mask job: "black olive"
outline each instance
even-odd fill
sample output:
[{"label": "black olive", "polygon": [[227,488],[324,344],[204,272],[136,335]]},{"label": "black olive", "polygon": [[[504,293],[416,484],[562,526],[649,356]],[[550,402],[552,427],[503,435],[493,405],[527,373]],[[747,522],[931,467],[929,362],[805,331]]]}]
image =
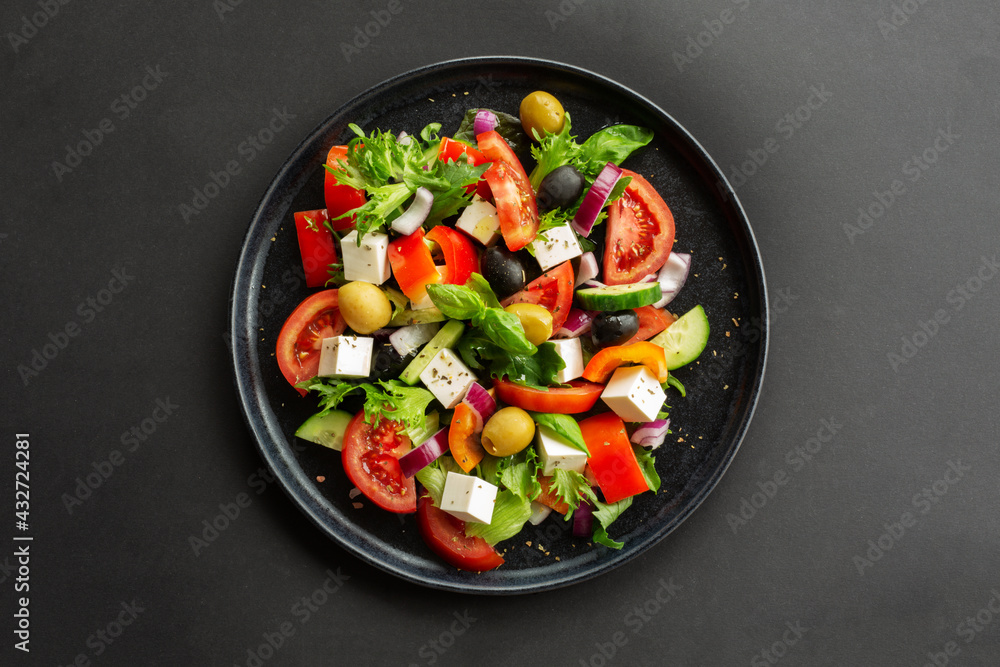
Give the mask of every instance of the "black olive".
[{"label": "black olive", "polygon": [[523,263],[515,254],[509,251],[501,240],[495,245],[487,249],[482,256],[482,275],[490,284],[498,299],[503,299],[514,294],[522,289],[525,284],[525,271]]},{"label": "black olive", "polygon": [[388,380],[398,378],[410,361],[409,357],[402,357],[387,339],[383,342],[375,342],[374,347],[371,368],[368,380],[372,382],[379,380]]},{"label": "black olive", "polygon": [[639,331],[639,318],[634,310],[628,309],[618,311],[602,312],[597,315],[592,322],[591,329],[591,341],[599,348],[623,344],[633,337]]},{"label": "black olive", "polygon": [[537,196],[538,211],[543,212],[557,208],[565,208],[575,203],[582,193],[585,186],[585,180],[582,174],[572,165],[564,165],[552,171],[544,177],[539,186]]}]

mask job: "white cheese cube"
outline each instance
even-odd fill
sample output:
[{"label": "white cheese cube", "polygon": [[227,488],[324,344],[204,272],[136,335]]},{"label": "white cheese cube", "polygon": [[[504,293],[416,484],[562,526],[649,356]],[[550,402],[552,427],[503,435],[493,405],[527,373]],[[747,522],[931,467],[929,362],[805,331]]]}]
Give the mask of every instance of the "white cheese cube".
[{"label": "white cheese cube", "polygon": [[587,462],[587,454],[571,444],[564,438],[548,427],[539,424],[536,439],[540,462],[543,468],[543,475],[551,476],[556,468],[583,473]]},{"label": "white cheese cube", "polygon": [[474,195],[472,203],[463,210],[455,226],[485,246],[489,246],[496,242],[499,237],[499,220],[496,209],[493,205],[477,195]]},{"label": "white cheese cube", "polygon": [[452,472],[448,472],[442,496],[441,509],[461,520],[489,524],[492,518],[498,487],[474,476]]},{"label": "white cheese cube", "polygon": [[632,367],[621,367],[616,370],[601,395],[602,400],[622,419],[629,422],[647,422],[655,420],[665,401],[665,393],[654,375],[644,366],[634,366]]},{"label": "white cheese cube", "polygon": [[561,384],[580,377],[583,373],[585,368],[583,360],[581,341],[578,337],[569,339],[562,339],[549,341],[555,345],[557,352],[565,363],[565,368],[558,372],[556,376],[556,381]]},{"label": "white cheese cube", "polygon": [[391,270],[387,255],[389,238],[386,234],[368,232],[364,236],[359,247],[357,243],[358,232],[354,230],[344,237],[341,242],[341,260],[344,266],[344,273],[346,281],[365,281],[379,286],[390,278]]},{"label": "white cheese cube", "polygon": [[452,409],[464,398],[470,386],[476,381],[476,377],[451,349],[445,348],[437,353],[425,369],[420,373],[419,378],[427,388],[446,409]]},{"label": "white cheese cube", "polygon": [[324,339],[322,344],[318,375],[323,376],[352,377],[367,377],[370,373],[373,349],[373,338],[356,336],[338,336]]},{"label": "white cheese cube", "polygon": [[539,238],[531,243],[532,250],[542,270],[546,271],[565,262],[583,254],[575,232],[568,223],[547,230],[541,233]]}]

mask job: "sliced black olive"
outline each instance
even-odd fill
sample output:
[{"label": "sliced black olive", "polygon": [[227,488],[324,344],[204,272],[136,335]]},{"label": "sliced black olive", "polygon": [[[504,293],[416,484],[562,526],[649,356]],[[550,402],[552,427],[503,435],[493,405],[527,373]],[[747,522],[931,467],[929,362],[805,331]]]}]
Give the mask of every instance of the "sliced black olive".
[{"label": "sliced black olive", "polygon": [[633,337],[639,331],[639,318],[634,310],[629,309],[618,311],[602,312],[595,317],[591,326],[591,339],[595,346],[601,348],[623,344]]},{"label": "sliced black olive", "polygon": [[387,339],[383,342],[376,342],[374,346],[372,362],[369,381],[397,379],[410,361],[410,357],[402,357]]}]

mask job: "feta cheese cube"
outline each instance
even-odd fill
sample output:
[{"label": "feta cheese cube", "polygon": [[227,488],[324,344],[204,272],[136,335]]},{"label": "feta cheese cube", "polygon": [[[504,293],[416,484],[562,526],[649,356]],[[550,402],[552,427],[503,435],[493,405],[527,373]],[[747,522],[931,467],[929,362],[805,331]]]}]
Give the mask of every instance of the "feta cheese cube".
[{"label": "feta cheese cube", "polygon": [[424,370],[420,373],[419,378],[427,388],[446,409],[452,409],[463,399],[471,385],[476,381],[476,377],[451,349],[445,348],[439,351]]},{"label": "feta cheese cube", "polygon": [[564,438],[548,427],[539,425],[536,438],[540,462],[543,468],[543,475],[551,476],[555,469],[573,470],[582,473],[587,463],[587,454],[571,444]]},{"label": "feta cheese cube", "polygon": [[499,220],[496,209],[493,205],[477,195],[474,195],[472,203],[463,210],[455,226],[485,246],[489,246],[496,242],[499,237]]},{"label": "feta cheese cube", "polygon": [[646,422],[653,421],[665,402],[665,393],[654,375],[644,366],[634,366],[632,367],[621,367],[616,370],[601,395],[602,400],[622,419],[629,422]]},{"label": "feta cheese cube", "polygon": [[373,338],[357,336],[338,336],[324,339],[322,344],[318,375],[323,376],[354,377],[367,377],[370,373],[373,349]]},{"label": "feta cheese cube", "polygon": [[442,496],[441,509],[461,520],[489,524],[492,518],[498,487],[474,476],[452,472],[448,472]]},{"label": "feta cheese cube", "polygon": [[584,253],[578,241],[576,233],[568,223],[547,230],[541,233],[539,237],[530,244],[537,261],[544,272]]},{"label": "feta cheese cube", "polygon": [[581,341],[578,337],[569,339],[562,339],[549,341],[555,345],[557,352],[565,363],[565,368],[558,372],[555,379],[559,383],[566,383],[581,376],[585,368],[583,360]]},{"label": "feta cheese cube", "polygon": [[391,269],[388,260],[387,254],[389,238],[386,234],[369,232],[362,237],[361,246],[357,245],[358,232],[354,230],[344,237],[341,242],[341,256],[344,267],[344,273],[346,281],[363,281],[378,285],[384,283],[391,275]]}]

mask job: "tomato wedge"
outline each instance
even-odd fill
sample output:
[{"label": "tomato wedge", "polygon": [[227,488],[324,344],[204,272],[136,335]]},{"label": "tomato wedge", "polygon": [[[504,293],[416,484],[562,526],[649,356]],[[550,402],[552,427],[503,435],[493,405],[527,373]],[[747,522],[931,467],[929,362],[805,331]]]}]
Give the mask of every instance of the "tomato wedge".
[{"label": "tomato wedge", "polygon": [[[365,192],[347,185],[338,184],[334,175],[329,170],[325,169],[324,191],[327,213],[331,219],[336,218],[346,212],[363,205],[366,201]],[[326,163],[331,169],[341,170],[338,160],[346,161],[347,155],[347,146],[333,146],[329,151]],[[354,215],[337,220],[333,220],[331,224],[335,230],[339,231],[352,228],[355,223]]]},{"label": "tomato wedge", "polygon": [[491,131],[477,135],[477,143],[482,153],[492,164],[483,175],[492,193],[497,210],[502,235],[509,250],[516,251],[524,247],[534,239],[537,234],[539,223],[535,193],[519,160],[498,132]]},{"label": "tomato wedge", "polygon": [[594,406],[604,389],[604,385],[580,380],[569,381],[570,387],[550,387],[545,391],[524,386],[505,380],[496,380],[494,385],[498,398],[506,404],[537,412],[564,414],[576,414],[586,412]]},{"label": "tomato wedge", "polygon": [[603,282],[608,285],[628,284],[637,282],[645,276],[660,269],[668,258],[674,241],[675,229],[673,215],[664,201],[648,181],[635,172],[623,169],[622,177],[631,175],[632,179],[621,198],[609,207],[606,236],[606,246],[603,264]]},{"label": "tomato wedge", "polygon": [[445,263],[444,267],[438,267],[438,271],[441,275],[441,283],[446,284],[464,285],[473,272],[479,272],[479,258],[475,247],[468,237],[452,228],[441,225],[432,228],[426,235],[426,238],[438,244],[441,248]]},{"label": "tomato wedge", "polygon": [[538,278],[526,285],[524,289],[503,301],[504,306],[519,303],[528,303],[540,305],[550,311],[553,317],[553,331],[557,332],[564,324],[572,307],[574,284],[574,276],[571,263],[568,261],[544,273]]},{"label": "tomato wedge", "polygon": [[584,440],[590,453],[588,464],[592,469],[606,502],[612,503],[645,491],[649,488],[632,448],[622,419],[613,413],[602,413],[584,420],[579,423]]},{"label": "tomato wedge", "polygon": [[328,264],[337,263],[337,256],[332,233],[325,225],[328,219],[327,212],[324,208],[317,210],[294,212],[294,218],[298,241],[307,287],[311,288],[324,286],[329,278]]},{"label": "tomato wedge", "polygon": [[457,464],[468,474],[485,457],[485,451],[476,432],[476,418],[475,414],[469,405],[463,402],[457,405],[449,428],[448,441],[450,450]]},{"label": "tomato wedge", "polygon": [[402,292],[413,301],[422,300],[426,295],[426,284],[441,282],[441,277],[434,263],[430,250],[424,242],[425,237],[422,228],[418,228],[413,234],[395,239],[389,244],[387,255],[395,278]]},{"label": "tomato wedge", "polygon": [[481,537],[469,537],[465,535],[465,522],[434,506],[429,496],[422,496],[418,502],[417,511],[418,528],[425,542],[432,551],[452,566],[463,570],[479,572],[495,569],[506,561]]},{"label": "tomato wedge", "polygon": [[639,329],[635,336],[628,340],[625,344],[648,340],[649,339],[668,328],[675,320],[673,316],[665,310],[656,308],[652,306],[645,306],[634,309],[639,319]]},{"label": "tomato wedge", "polygon": [[608,347],[601,350],[591,358],[584,371],[583,377],[593,382],[606,383],[617,368],[623,365],[632,363],[645,365],[656,378],[658,382],[666,382],[668,375],[665,354],[661,346],[645,341]]},{"label": "tomato wedge", "polygon": [[[312,295],[299,304],[287,319],[279,334],[276,347],[276,357],[282,374],[292,386],[315,376],[318,372],[320,355],[323,339],[340,335],[346,329],[346,325],[338,309],[338,289],[328,289]],[[307,392],[296,387],[300,394],[304,396]]]},{"label": "tomato wedge", "polygon": [[416,511],[416,495],[414,478],[404,476],[397,460],[411,449],[411,443],[398,422],[382,419],[375,425],[366,423],[363,409],[353,417],[345,431],[342,458],[345,471],[353,484],[369,499],[380,507],[394,513],[408,513]]}]

